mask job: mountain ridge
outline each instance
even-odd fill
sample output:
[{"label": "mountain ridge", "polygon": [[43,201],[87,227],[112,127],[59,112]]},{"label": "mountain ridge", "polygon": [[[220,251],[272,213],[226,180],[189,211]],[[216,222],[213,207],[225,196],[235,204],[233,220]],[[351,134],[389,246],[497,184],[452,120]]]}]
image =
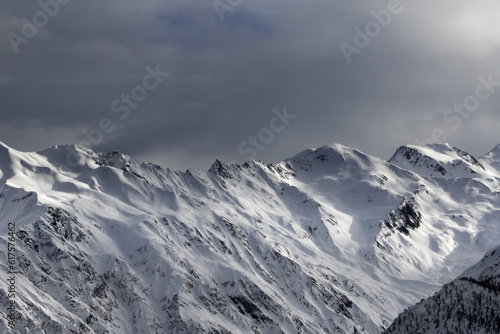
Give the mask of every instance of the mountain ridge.
[{"label": "mountain ridge", "polygon": [[[228,165],[216,160],[208,172],[194,171],[179,172],[151,164],[139,163],[119,152],[99,153],[74,145],[56,146],[42,151],[25,153],[0,145],[0,217],[17,225],[19,277],[25,283],[19,286],[19,324],[34,334],[45,321],[49,332],[129,333],[154,331],[164,333],[188,331],[230,333],[248,332],[323,333],[381,333],[405,307],[439,290],[443,282],[449,282],[493,247],[499,234],[494,225],[500,211],[500,178],[493,154],[476,159],[460,150],[446,147],[416,148],[419,161],[428,156],[435,164],[413,164],[416,155],[399,154],[398,160],[387,162],[343,145],[335,144],[307,150],[279,163],[267,164],[257,161]],[[65,164],[69,152],[73,156],[72,167]],[[436,162],[446,169],[445,176],[436,169]],[[0,288],[0,300],[6,301],[5,291]],[[0,236],[5,244],[6,226]],[[5,321],[0,323],[2,330],[7,329]]]}]

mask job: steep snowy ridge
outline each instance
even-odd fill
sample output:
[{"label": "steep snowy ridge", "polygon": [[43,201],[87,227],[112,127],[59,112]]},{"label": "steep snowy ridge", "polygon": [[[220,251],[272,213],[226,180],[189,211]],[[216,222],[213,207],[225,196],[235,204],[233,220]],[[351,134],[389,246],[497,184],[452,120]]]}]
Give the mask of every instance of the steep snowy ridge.
[{"label": "steep snowy ridge", "polygon": [[496,278],[500,278],[500,246],[490,251],[475,265],[467,269],[460,277],[466,277],[471,278],[482,281],[496,277]]},{"label": "steep snowy ridge", "polygon": [[422,176],[441,177],[470,177],[485,170],[484,166],[475,158],[466,152],[457,148],[449,146],[448,144],[434,144],[426,147],[419,147],[411,145],[400,147],[389,161],[403,168],[413,170]]},{"label": "steep snowy ridge", "polygon": [[[18,329],[28,333],[368,333],[381,333],[403,309],[437,291],[444,283],[452,280],[496,245],[500,232],[497,221],[500,217],[500,173],[494,168],[495,152],[479,159],[448,145],[427,147],[403,147],[387,162],[338,144],[307,150],[280,163],[268,165],[258,161],[250,161],[240,165],[227,165],[217,160],[208,172],[192,171],[180,172],[150,164],[140,163],[120,152],[98,153],[76,145],[61,145],[39,152],[22,153],[1,144],[0,149],[0,211],[1,223],[0,272],[3,278],[7,276],[7,222],[16,222]],[[8,297],[5,288],[0,285],[0,302],[5,305]],[[0,332],[8,330],[5,315],[0,322]]]}]

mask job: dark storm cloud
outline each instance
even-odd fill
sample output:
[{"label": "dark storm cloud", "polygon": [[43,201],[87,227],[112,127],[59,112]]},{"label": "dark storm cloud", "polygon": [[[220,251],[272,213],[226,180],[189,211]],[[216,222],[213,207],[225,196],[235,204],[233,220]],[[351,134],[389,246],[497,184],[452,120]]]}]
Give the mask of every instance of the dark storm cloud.
[{"label": "dark storm cloud", "polygon": [[[355,46],[356,26],[363,31],[367,23],[375,20],[372,11],[378,13],[389,8],[391,1],[350,2],[242,1],[230,11],[224,12],[222,22],[212,2],[182,1],[72,1],[58,7],[58,12],[26,43],[19,44],[17,54],[12,46],[12,32],[22,37],[23,17],[33,21],[33,15],[42,10],[37,2],[10,3],[0,11],[1,41],[0,62],[1,140],[18,149],[35,150],[61,143],[76,143],[86,139],[81,130],[100,130],[100,121],[110,119],[113,127],[93,149],[98,151],[115,149],[174,168],[208,168],[215,159],[242,161],[253,156],[240,148],[249,146],[249,136],[258,137],[276,116],[272,109],[286,110],[296,116],[267,143],[259,142],[256,158],[266,161],[280,160],[306,148],[336,142],[355,147],[387,159],[399,145],[429,138],[436,127],[442,130],[451,144],[480,155],[500,141],[492,124],[497,120],[500,91],[493,93],[455,129],[442,115],[456,103],[462,103],[478,86],[478,77],[490,75],[500,83],[498,23],[495,16],[500,6],[494,0],[471,4],[465,1],[400,1],[399,9],[360,52],[353,54],[349,64],[339,45],[343,42]],[[121,107],[127,106],[121,96],[141,92],[146,74],[157,67],[170,74],[142,100],[125,116],[111,107],[117,98]]]}]

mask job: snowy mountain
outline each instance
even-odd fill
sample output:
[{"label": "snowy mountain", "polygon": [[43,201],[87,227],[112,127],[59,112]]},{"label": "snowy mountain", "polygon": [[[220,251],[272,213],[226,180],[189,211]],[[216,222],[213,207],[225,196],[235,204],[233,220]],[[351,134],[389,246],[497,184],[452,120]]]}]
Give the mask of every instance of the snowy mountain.
[{"label": "snowy mountain", "polygon": [[[10,275],[8,257],[9,228],[15,223],[15,270],[16,329],[22,333],[381,333],[407,307],[430,296],[459,275],[500,242],[500,151],[498,147],[478,160],[462,150],[445,145],[400,147],[388,162],[338,144],[304,151],[280,163],[267,165],[258,161],[229,166],[217,160],[207,172],[180,172],[145,163],[139,163],[119,152],[99,153],[74,145],[56,146],[40,152],[20,152],[0,143],[0,214],[1,222],[0,270],[2,278]],[[0,288],[0,304],[7,305],[10,293],[3,284]],[[3,307],[0,332],[8,331],[7,309]]]},{"label": "snowy mountain", "polygon": [[475,158],[466,152],[446,144],[433,144],[423,148],[419,148],[408,146],[400,147],[394,155],[389,161],[403,167],[419,173],[420,176],[441,177],[468,177],[472,174],[475,174],[485,170],[484,166]]}]

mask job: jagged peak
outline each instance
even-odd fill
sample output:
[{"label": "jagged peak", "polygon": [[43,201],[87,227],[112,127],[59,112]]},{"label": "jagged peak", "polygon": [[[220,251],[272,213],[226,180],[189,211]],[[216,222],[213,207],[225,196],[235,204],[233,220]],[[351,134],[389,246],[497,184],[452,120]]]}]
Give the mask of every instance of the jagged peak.
[{"label": "jagged peak", "polygon": [[214,173],[224,178],[233,178],[228,166],[220,161],[219,159],[215,159],[217,160],[214,162],[209,170],[209,172]]},{"label": "jagged peak", "polygon": [[137,167],[137,162],[129,156],[120,152],[115,150],[110,152],[104,153],[103,152],[97,153],[97,156],[101,165],[106,166],[118,168],[127,171],[132,167],[135,168]]},{"label": "jagged peak", "polygon": [[388,162],[393,163],[397,162],[402,157],[406,158],[406,160],[410,160],[415,158],[417,156],[426,155],[430,152],[425,152],[426,148],[426,147],[419,146],[410,144],[406,144],[408,145],[403,145],[398,147],[398,148],[388,161]]}]

